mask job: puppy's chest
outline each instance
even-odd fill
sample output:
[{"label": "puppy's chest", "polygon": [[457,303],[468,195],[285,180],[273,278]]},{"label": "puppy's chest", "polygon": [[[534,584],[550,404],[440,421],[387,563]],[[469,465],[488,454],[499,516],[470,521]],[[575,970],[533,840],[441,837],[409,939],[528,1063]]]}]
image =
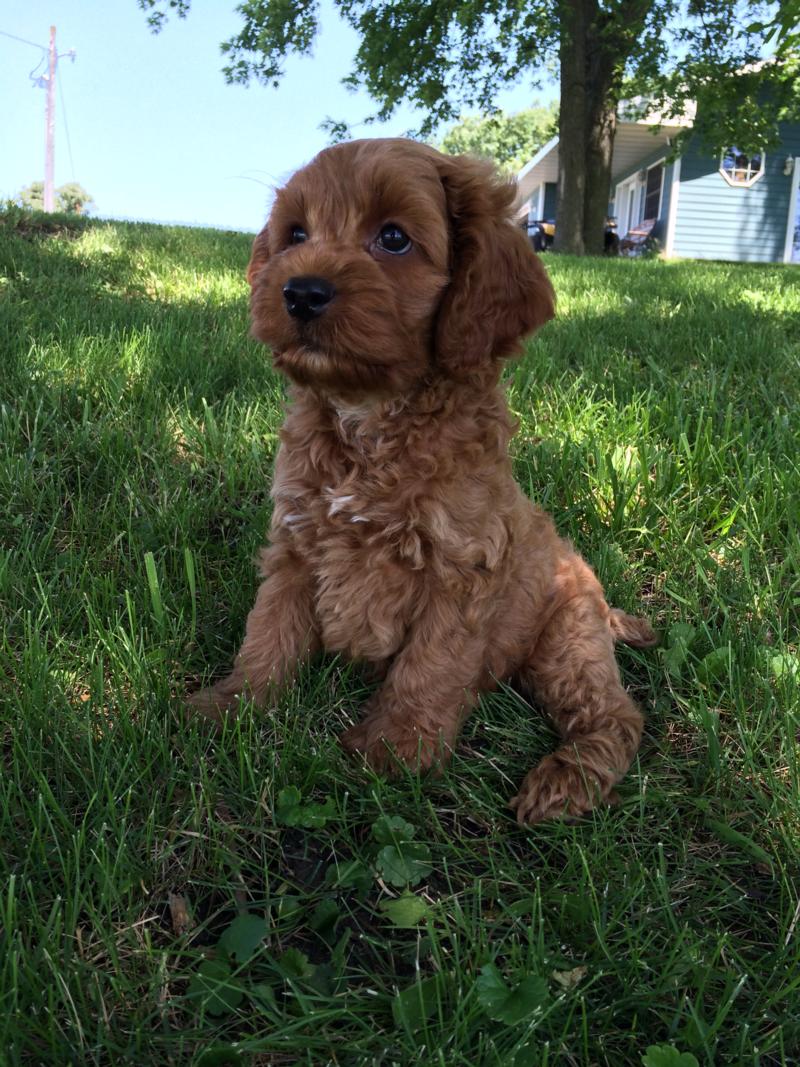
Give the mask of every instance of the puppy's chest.
[{"label": "puppy's chest", "polygon": [[273,539],[289,540],[295,552],[306,561],[314,573],[316,610],[326,648],[360,659],[380,661],[392,656],[402,644],[416,606],[424,594],[422,574],[426,556],[423,536],[393,464],[371,465],[343,461],[327,463],[312,471],[297,463],[298,456],[285,456],[287,463],[278,465],[274,486]]},{"label": "puppy's chest", "polygon": [[276,493],[276,523],[287,530],[304,556],[312,558],[317,566],[330,565],[338,560],[360,560],[363,566],[390,563],[412,569],[422,569],[425,559],[424,543],[425,536],[417,509],[398,487],[362,474],[337,479],[329,478],[318,486],[288,498]]}]

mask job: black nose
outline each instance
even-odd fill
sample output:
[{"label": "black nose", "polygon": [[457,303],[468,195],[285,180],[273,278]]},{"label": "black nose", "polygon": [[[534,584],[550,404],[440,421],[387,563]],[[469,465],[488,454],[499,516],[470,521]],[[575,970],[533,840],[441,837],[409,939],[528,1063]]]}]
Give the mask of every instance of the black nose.
[{"label": "black nose", "polygon": [[323,278],[314,276],[291,277],[283,287],[283,294],[287,309],[290,315],[303,321],[308,321],[319,316],[334,297],[336,291],[333,285]]}]

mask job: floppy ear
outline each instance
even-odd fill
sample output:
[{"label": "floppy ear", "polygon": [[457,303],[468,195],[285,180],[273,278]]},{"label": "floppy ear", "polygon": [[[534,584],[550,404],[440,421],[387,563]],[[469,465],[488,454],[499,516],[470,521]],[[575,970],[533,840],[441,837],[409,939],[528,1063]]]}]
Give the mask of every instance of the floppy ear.
[{"label": "floppy ear", "polygon": [[521,339],[548,321],[554,315],[554,293],[548,278],[526,235],[510,221],[510,212],[515,193],[515,184],[501,180],[490,163],[466,156],[456,157],[440,156],[439,169],[446,196],[451,227],[451,281],[441,303],[436,330],[436,356],[440,365],[455,376],[466,374],[484,364],[519,352]]},{"label": "floppy ear", "polygon": [[266,224],[257,236],[253,244],[251,255],[247,270],[247,279],[252,289],[256,275],[265,264],[269,257],[269,249],[268,244],[269,238],[267,225]]}]

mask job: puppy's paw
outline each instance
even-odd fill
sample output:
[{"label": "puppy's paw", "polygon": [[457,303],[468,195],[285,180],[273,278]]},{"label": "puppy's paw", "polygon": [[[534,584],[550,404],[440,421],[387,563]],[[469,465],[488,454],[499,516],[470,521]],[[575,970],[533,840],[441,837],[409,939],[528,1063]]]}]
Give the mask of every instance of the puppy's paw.
[{"label": "puppy's paw", "polygon": [[206,720],[219,727],[228,719],[234,718],[238,712],[243,694],[231,691],[224,683],[197,691],[186,698],[184,705],[186,714],[191,717],[198,717]]},{"label": "puppy's paw", "polygon": [[598,805],[616,803],[617,798],[609,785],[604,791],[599,782],[587,776],[580,766],[565,764],[556,755],[547,757],[526,776],[517,795],[509,801],[509,807],[515,811],[518,823],[535,823],[558,818],[569,820],[581,817]]},{"label": "puppy's paw", "polygon": [[391,776],[398,772],[400,765],[404,765],[413,771],[438,770],[449,758],[452,750],[438,738],[427,738],[418,731],[408,726],[399,728],[388,718],[375,715],[348,729],[339,738],[346,751],[361,755],[374,771]]}]

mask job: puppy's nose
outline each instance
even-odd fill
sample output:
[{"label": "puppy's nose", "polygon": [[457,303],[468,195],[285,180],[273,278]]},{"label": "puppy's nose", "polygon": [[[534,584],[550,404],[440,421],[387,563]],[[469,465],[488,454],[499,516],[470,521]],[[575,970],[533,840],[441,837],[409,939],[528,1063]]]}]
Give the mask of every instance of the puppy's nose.
[{"label": "puppy's nose", "polygon": [[283,287],[283,294],[287,309],[290,315],[303,321],[308,321],[320,315],[331,301],[335,295],[336,290],[332,284],[323,278],[314,276],[291,277]]}]

